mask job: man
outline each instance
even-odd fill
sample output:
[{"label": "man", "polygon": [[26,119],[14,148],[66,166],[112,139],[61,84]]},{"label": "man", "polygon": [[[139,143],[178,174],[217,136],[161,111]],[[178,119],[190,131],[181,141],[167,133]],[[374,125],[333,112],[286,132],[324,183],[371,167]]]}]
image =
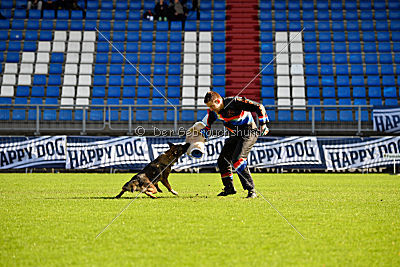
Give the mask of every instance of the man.
[{"label": "man", "polygon": [[[250,151],[257,139],[259,135],[265,135],[269,132],[266,125],[268,118],[264,106],[260,104],[243,97],[228,97],[222,98],[217,92],[211,91],[205,95],[204,102],[209,108],[208,113],[202,121],[206,127],[202,131],[206,138],[212,123],[217,120],[221,120],[230,133],[230,137],[226,141],[217,162],[221,176],[222,181],[224,188],[222,192],[217,196],[227,196],[236,193],[233,183],[233,176],[231,164],[232,164],[239,176],[243,189],[248,191],[247,198],[256,198],[253,180],[247,164],[247,158]],[[260,131],[257,128],[253,118],[251,112],[257,113],[259,119]]]}]

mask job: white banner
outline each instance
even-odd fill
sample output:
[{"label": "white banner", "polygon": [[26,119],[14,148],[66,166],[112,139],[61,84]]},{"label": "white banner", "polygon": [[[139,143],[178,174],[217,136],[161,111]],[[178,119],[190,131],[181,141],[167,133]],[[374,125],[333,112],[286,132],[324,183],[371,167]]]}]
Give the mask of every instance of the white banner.
[{"label": "white banner", "polygon": [[290,137],[271,142],[263,142],[260,140],[255,144],[248,157],[249,166],[256,167],[271,167],[280,166],[297,165],[308,164],[306,165],[322,164],[317,139],[316,137]]},{"label": "white banner", "polygon": [[[222,137],[218,138],[211,138],[206,142],[205,147],[205,153],[202,158],[198,159],[190,157],[185,153],[172,168],[175,169],[185,169],[191,167],[198,167],[206,165],[212,165],[216,164],[217,160],[225,141],[226,137]],[[168,144],[152,144],[152,151],[155,159],[169,148]],[[183,144],[185,143],[180,143]]]},{"label": "white banner", "polygon": [[391,109],[374,109],[373,112],[373,123],[374,131],[393,133],[400,133],[400,108],[395,108]]},{"label": "white banner", "polygon": [[124,165],[145,163],[149,163],[150,159],[147,142],[145,137],[120,137],[114,138],[108,140],[85,143],[68,143],[68,150],[66,162],[66,169],[93,169],[107,167],[112,167],[116,165]]},{"label": "white banner", "polygon": [[[260,142],[256,143],[249,154],[248,158],[249,166],[252,167],[267,167],[291,165],[310,164],[322,164],[316,137],[293,137],[271,142]],[[216,165],[217,161],[225,142],[226,137],[219,138],[214,138],[207,141],[205,147],[206,152],[201,159],[195,159],[188,156],[186,154],[182,156],[174,166],[173,169],[183,169],[191,167],[200,167],[206,165]],[[156,157],[168,149],[168,144],[153,144],[152,149],[154,157]]]},{"label": "white banner", "polygon": [[13,142],[5,144],[0,144],[0,169],[21,168],[28,168],[43,165],[60,164],[64,164],[66,159],[66,136],[57,136],[53,137],[47,136],[37,138],[20,142]]},{"label": "white banner", "polygon": [[[387,154],[397,154],[400,150],[400,137],[384,137],[372,141],[362,142],[358,142],[353,144],[331,145],[324,145],[322,146],[326,164],[328,170],[341,170],[353,168],[366,168],[386,165],[393,163],[393,159],[384,156]],[[400,159],[396,159],[397,162],[400,162]]]}]

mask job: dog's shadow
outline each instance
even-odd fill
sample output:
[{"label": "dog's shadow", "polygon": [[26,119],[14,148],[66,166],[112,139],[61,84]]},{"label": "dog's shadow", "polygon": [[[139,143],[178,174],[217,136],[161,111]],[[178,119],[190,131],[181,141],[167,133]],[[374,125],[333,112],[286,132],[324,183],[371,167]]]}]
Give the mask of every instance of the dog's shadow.
[{"label": "dog's shadow", "polygon": [[122,197],[118,199],[114,196],[110,197],[103,196],[83,197],[69,197],[61,198],[63,197],[46,198],[44,199],[57,200],[63,199],[70,200],[123,200],[130,199],[130,200],[138,198],[139,199],[148,199],[152,200],[163,199],[197,199],[208,198],[208,196],[201,195],[177,196],[172,195],[170,196],[167,195],[163,196],[159,195],[161,196],[157,196],[157,199],[153,199],[149,197],[145,196]]}]

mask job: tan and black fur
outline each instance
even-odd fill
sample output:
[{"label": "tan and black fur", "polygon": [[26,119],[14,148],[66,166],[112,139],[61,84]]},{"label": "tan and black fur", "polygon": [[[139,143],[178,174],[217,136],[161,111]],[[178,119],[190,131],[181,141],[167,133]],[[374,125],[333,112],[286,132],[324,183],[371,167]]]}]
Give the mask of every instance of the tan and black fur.
[{"label": "tan and black fur", "polygon": [[171,171],[172,166],[177,162],[178,158],[182,156],[187,150],[190,145],[189,143],[182,145],[175,145],[169,142],[168,144],[170,148],[165,152],[159,156],[153,161],[147,165],[144,169],[137,174],[128,182],[122,187],[122,191],[114,198],[119,198],[127,191],[132,192],[136,191],[140,191],[153,198],[157,198],[154,194],[158,192],[162,192],[158,185],[159,180],[173,195],[178,195],[178,193],[172,189],[168,181],[168,177]]}]

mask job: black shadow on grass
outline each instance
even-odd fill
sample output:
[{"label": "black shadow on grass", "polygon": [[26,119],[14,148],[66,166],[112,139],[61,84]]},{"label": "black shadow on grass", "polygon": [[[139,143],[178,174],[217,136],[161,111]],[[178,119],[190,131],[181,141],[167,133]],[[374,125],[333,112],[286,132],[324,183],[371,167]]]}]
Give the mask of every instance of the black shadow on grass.
[{"label": "black shadow on grass", "polygon": [[[68,197],[62,198],[64,197],[45,198],[43,199],[54,200],[59,200],[63,199],[68,200],[88,200],[92,199],[103,200],[118,200],[129,199],[133,199],[137,198],[136,196],[128,197],[121,197],[120,199],[116,199],[113,195],[113,197],[105,197],[99,196],[101,197]],[[176,196],[170,195],[172,196],[165,195],[167,196],[157,196],[157,199],[195,199],[210,198],[207,196],[203,196],[205,195],[199,196],[200,195],[182,196]],[[152,198],[145,196],[141,197],[138,198],[145,198],[152,199]]]}]

